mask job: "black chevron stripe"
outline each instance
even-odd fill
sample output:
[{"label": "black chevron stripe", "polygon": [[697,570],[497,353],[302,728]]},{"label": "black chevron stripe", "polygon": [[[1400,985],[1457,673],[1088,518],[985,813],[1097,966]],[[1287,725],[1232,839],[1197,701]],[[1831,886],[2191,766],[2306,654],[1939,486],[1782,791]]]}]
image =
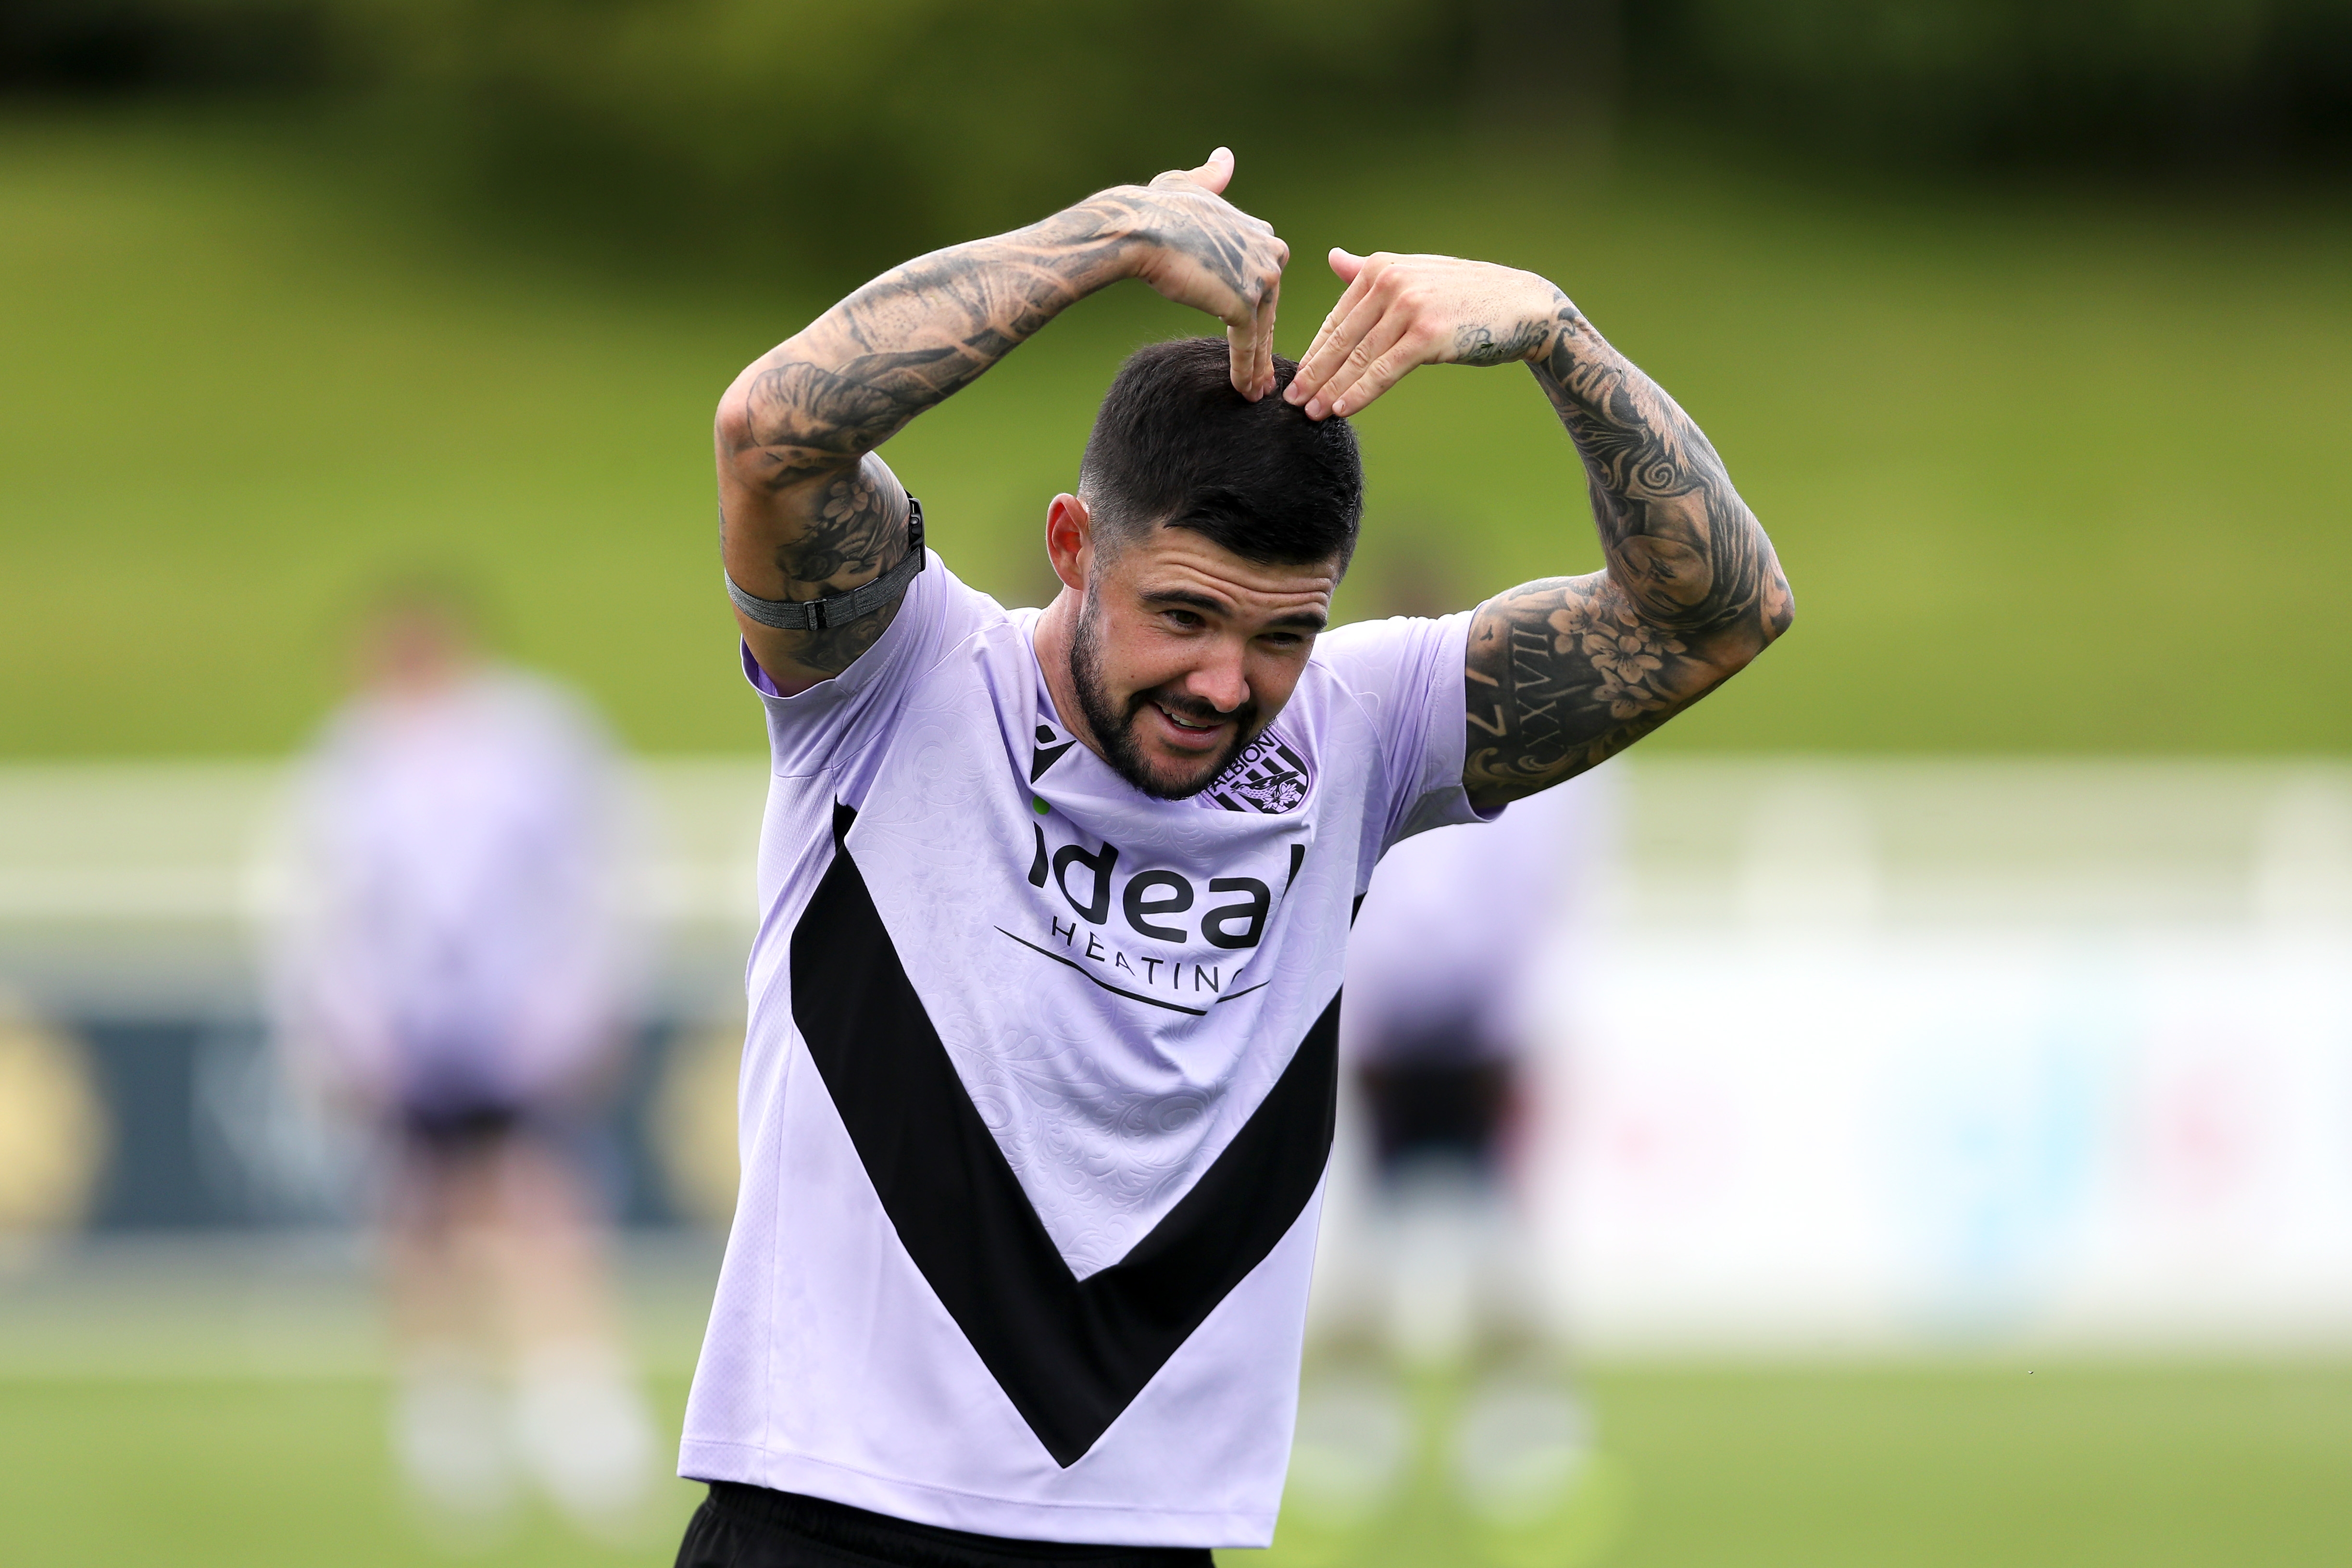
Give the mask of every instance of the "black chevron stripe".
[{"label": "black chevron stripe", "polygon": [[1212,1310],[1269,1253],[1305,1209],[1328,1162],[1335,1108],[1339,997],[1334,996],[1265,1100],[1192,1189],[1123,1259],[1079,1282],[1069,1270],[967,1093],[910,982],[845,842],[855,812],[835,807],[835,857],[794,931],[791,952],[793,1016],[884,1207],[911,1258],[1044,1447],[1065,1468],[1081,1458]]}]

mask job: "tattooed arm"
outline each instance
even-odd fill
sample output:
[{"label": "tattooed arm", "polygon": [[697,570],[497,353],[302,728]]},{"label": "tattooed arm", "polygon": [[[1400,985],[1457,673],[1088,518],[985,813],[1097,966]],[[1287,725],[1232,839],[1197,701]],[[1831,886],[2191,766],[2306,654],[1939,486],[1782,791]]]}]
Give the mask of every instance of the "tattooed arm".
[{"label": "tattooed arm", "polygon": [[1335,250],[1331,265],[1349,283],[1285,395],[1313,416],[1355,413],[1418,364],[1528,363],[1582,458],[1607,567],[1601,573],[1526,583],[1479,606],[1468,633],[1466,787],[1475,805],[1491,808],[1567,779],[1631,745],[1735,674],[1790,624],[1794,604],[1768,538],[1734,489],[1709,442],[1666,394],[1603,340],[1559,289],[1530,273],[1444,257],[1355,257]]},{"label": "tattooed arm", "polygon": [[[874,449],[921,413],[969,384],[1076,300],[1127,277],[1141,278],[1168,298],[1209,312],[1226,323],[1234,387],[1255,400],[1273,387],[1272,331],[1285,247],[1268,226],[1220,198],[1234,163],[1222,148],[1202,167],[1104,192],[1030,227],[923,256],[869,282],[740,374],[721,400],[716,424],[723,560],[735,583],[760,598],[803,600],[848,592],[886,572],[907,552],[907,493]],[[780,631],[737,614],[747,644],[781,692],[797,693],[844,669],[880,636],[897,611],[897,602],[824,631]]]}]

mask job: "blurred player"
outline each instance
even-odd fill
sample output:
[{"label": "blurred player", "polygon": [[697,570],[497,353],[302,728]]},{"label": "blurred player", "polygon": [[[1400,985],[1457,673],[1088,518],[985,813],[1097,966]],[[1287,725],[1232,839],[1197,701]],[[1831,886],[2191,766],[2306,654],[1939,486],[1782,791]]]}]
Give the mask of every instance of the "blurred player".
[{"label": "blurred player", "polygon": [[1409,1447],[1407,1402],[1392,1373],[1401,1369],[1471,1380],[1466,1400],[1444,1439],[1450,1474],[1467,1501],[1486,1512],[1536,1514],[1573,1481],[1589,1443],[1589,1422],[1569,1383],[1539,1251],[1516,1181],[1527,1160],[1540,1037],[1559,1017],[1569,982],[1559,958],[1592,889],[1607,874],[1612,836],[1610,773],[1598,772],[1518,803],[1496,824],[1444,826],[1401,845],[1381,861],[1351,933],[1339,1043],[1351,1082],[1346,1142],[1360,1146],[1335,1177],[1356,1176],[1359,1185],[1338,1200],[1316,1314],[1326,1350],[1303,1397],[1300,1500],[1340,1515],[1366,1514],[1386,1502]]},{"label": "blurred player", "polygon": [[633,814],[618,763],[599,724],[579,700],[544,680],[483,659],[457,596],[422,584],[386,594],[362,630],[362,690],[334,716],[299,772],[290,830],[290,906],[274,955],[275,1004],[296,1067],[331,1102],[373,1126],[383,1144],[382,1210],[400,1379],[394,1444],[412,1488],[445,1525],[484,1527],[507,1510],[518,1460],[578,1525],[603,1533],[626,1525],[651,1479],[652,1433],[615,1334],[593,1187],[573,1147],[582,1121],[612,1080],[633,1019],[638,945],[619,907],[631,858]]}]

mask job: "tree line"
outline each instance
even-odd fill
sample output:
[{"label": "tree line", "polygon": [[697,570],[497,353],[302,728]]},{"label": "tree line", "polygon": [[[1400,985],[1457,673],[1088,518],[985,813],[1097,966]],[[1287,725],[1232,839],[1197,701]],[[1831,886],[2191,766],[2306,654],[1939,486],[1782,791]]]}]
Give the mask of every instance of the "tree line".
[{"label": "tree line", "polygon": [[352,107],[485,188],[623,226],[664,221],[744,225],[817,260],[846,261],[1017,219],[1111,180],[1197,158],[1213,140],[1269,147],[1295,169],[1343,159],[1367,137],[1472,134],[1595,147],[1626,127],[1668,122],[1793,158],[1918,170],[2332,171],[2352,152],[2352,0],[1193,0],[1182,6],[1127,0],[16,0],[0,11],[0,90],[16,97],[260,96]]}]

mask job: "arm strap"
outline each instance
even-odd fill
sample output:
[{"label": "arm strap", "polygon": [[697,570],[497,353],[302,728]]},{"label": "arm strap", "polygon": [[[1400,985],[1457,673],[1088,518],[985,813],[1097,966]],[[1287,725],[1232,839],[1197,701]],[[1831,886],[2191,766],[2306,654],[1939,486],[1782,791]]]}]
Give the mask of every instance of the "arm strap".
[{"label": "arm strap", "polygon": [[919,501],[909,495],[908,548],[900,561],[875,579],[850,591],[805,601],[772,600],[752,595],[737,584],[722,565],[722,575],[730,602],[746,616],[765,626],[788,631],[819,631],[845,625],[893,603],[926,564],[923,520]]}]

